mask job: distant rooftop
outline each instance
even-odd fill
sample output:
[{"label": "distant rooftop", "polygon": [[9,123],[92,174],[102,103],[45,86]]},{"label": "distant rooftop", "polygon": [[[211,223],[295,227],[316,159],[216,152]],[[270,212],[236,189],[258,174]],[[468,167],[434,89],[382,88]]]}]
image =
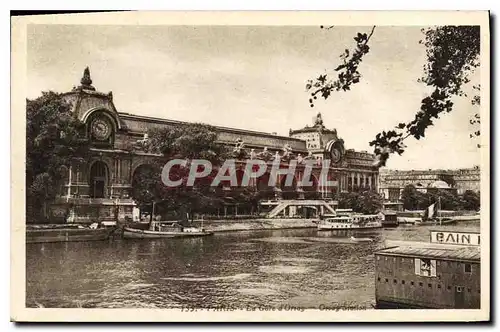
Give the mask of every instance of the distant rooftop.
[{"label": "distant rooftop", "polygon": [[441,173],[454,172],[461,171],[480,170],[480,166],[476,165],[475,166],[468,168],[446,169],[424,169],[406,170],[390,169],[386,168],[382,168],[380,169],[380,173],[390,174],[399,173],[403,174],[414,173]]}]

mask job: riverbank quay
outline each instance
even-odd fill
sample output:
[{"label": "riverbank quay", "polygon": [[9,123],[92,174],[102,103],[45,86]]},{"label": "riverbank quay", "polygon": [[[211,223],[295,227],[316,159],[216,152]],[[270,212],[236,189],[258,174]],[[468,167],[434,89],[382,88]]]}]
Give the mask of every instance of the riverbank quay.
[{"label": "riverbank quay", "polygon": [[261,218],[263,219],[233,220],[218,220],[200,221],[195,221],[196,226],[200,227],[203,226],[203,229],[210,232],[227,232],[244,231],[267,230],[292,229],[311,228],[315,228],[317,227],[316,223],[317,219],[308,219],[304,218],[302,219],[269,219]]},{"label": "riverbank quay", "polygon": [[[450,219],[458,222],[465,221],[477,221],[479,222],[481,217],[479,213],[474,215],[465,215],[451,216]],[[418,221],[420,221],[423,219],[420,217],[399,217],[398,215],[397,219],[399,224],[414,224]]]},{"label": "riverbank quay", "polygon": [[[198,220],[193,220],[193,226],[202,228],[206,231],[215,233],[228,232],[239,232],[263,230],[309,229],[308,228],[317,228],[317,218],[243,218],[234,220],[230,219]],[[73,234],[66,233],[62,234],[60,229],[67,228],[75,229],[84,227],[87,229],[88,225],[68,224],[61,224],[43,225],[37,226],[45,231],[36,231],[36,242],[51,242],[64,240],[67,241],[94,240],[93,235],[103,234],[103,237],[97,235],[96,239],[117,238],[121,237],[121,229],[126,224],[117,223],[115,229],[105,236],[103,232],[92,230],[86,232],[80,231],[73,231],[73,233],[81,232],[82,236],[84,232],[88,237],[70,236]],[[461,216],[452,216],[458,222],[475,221],[480,221],[480,215],[463,215]],[[404,217],[398,217],[398,225],[414,225],[416,220],[420,220],[422,218]],[[141,228],[146,229],[149,225],[145,222]],[[133,227],[138,227],[136,223]],[[56,234],[56,238],[52,237]],[[31,234],[26,236],[31,237]]]}]

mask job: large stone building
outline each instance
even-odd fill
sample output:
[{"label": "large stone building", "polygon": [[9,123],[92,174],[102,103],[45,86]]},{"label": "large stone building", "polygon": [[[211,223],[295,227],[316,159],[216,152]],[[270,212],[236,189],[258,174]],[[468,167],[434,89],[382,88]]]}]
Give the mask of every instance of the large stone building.
[{"label": "large stone building", "polygon": [[472,190],[476,192],[480,192],[480,169],[478,165],[472,168],[449,170],[436,169],[422,170],[396,170],[380,169],[380,182],[379,191],[388,201],[395,201],[399,200],[403,188],[408,185],[413,185],[419,190],[424,192],[430,189],[444,189],[457,191],[458,194],[462,194],[467,190]]},{"label": "large stone building", "polygon": [[[90,139],[92,145],[91,154],[85,164],[73,163],[66,175],[66,182],[60,196],[52,208],[52,218],[68,218],[68,211],[73,222],[89,222],[97,220],[119,220],[131,217],[135,204],[131,197],[134,174],[161,156],[142,149],[140,143],[148,139],[147,134],[151,128],[169,128],[182,125],[179,121],[135,115],[118,111],[114,105],[112,93],[98,92],[92,84],[90,73],[87,67],[81,80],[81,85],[68,92],[63,94],[64,99],[71,104],[74,115],[86,125],[85,135]],[[374,156],[368,153],[345,149],[343,140],[338,136],[336,130],[328,130],[324,125],[319,113],[312,126],[307,126],[299,130],[290,130],[290,137],[266,133],[225,127],[215,127],[219,142],[233,146],[240,154],[242,160],[248,158],[260,158],[269,162],[277,155],[283,165],[292,159],[296,159],[299,165],[291,188],[284,187],[284,177],[279,177],[271,189],[277,198],[305,198],[304,192],[315,192],[317,197],[330,197],[334,192],[349,191],[361,187],[370,188],[377,191],[378,185],[378,169],[374,164]],[[312,173],[313,187],[306,190],[297,184],[303,173],[303,162],[309,159],[314,159],[316,164]],[[330,159],[332,163],[327,178],[335,184],[330,188],[321,187],[318,180],[321,168],[319,165],[323,159]],[[259,181],[267,179],[265,174],[251,184],[260,190]],[[244,168],[243,163],[239,172]]]}]

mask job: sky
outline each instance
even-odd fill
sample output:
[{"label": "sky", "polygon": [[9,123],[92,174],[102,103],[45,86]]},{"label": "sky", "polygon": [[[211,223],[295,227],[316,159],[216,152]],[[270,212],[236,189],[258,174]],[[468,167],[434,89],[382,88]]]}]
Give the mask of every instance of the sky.
[{"label": "sky", "polygon": [[[336,128],[347,149],[374,151],[368,144],[381,130],[389,130],[399,123],[411,120],[419,109],[421,100],[430,90],[425,85],[417,82],[426,60],[425,49],[419,42],[423,35],[419,27],[377,27],[370,41],[370,50],[359,67],[361,81],[346,92],[335,92],[326,100],[318,99],[312,109],[308,102],[309,96],[305,88],[306,81],[325,73],[331,73],[340,62],[339,56],[346,48],[351,49],[355,46],[354,36],[359,32],[370,33],[371,27],[356,27],[336,26],[331,29],[321,29],[316,26],[134,26],[76,25],[29,25],[28,29],[27,60],[28,87],[27,98],[35,98],[47,90],[65,92],[78,85],[84,68],[89,65],[94,87],[101,92],[113,92],[115,107],[121,112],[267,132],[288,136],[289,129],[297,129],[311,124],[316,114],[321,111],[326,128]],[[412,138],[406,140],[407,149],[402,156],[391,156],[387,164],[388,169],[401,169],[464,168],[480,164],[479,139],[470,139],[469,134],[475,129],[468,121],[479,110],[466,98],[456,98],[453,112],[443,115],[427,131],[426,137],[418,141]],[[474,72],[466,92],[479,82],[479,74]]]}]

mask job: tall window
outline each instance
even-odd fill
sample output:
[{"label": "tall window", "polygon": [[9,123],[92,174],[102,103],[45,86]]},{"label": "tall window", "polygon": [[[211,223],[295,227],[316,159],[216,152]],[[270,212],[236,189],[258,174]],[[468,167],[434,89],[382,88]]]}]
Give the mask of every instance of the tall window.
[{"label": "tall window", "polygon": [[387,198],[391,201],[398,201],[400,197],[400,189],[398,188],[389,188],[388,196],[390,196]]},{"label": "tall window", "polygon": [[427,259],[423,258],[419,259],[420,258],[415,258],[415,274],[417,275],[429,277],[435,277],[436,275],[436,260]]},{"label": "tall window", "polygon": [[108,175],[107,167],[105,163],[101,161],[97,161],[92,164],[90,172],[90,197],[95,198],[105,198],[107,189]]}]

